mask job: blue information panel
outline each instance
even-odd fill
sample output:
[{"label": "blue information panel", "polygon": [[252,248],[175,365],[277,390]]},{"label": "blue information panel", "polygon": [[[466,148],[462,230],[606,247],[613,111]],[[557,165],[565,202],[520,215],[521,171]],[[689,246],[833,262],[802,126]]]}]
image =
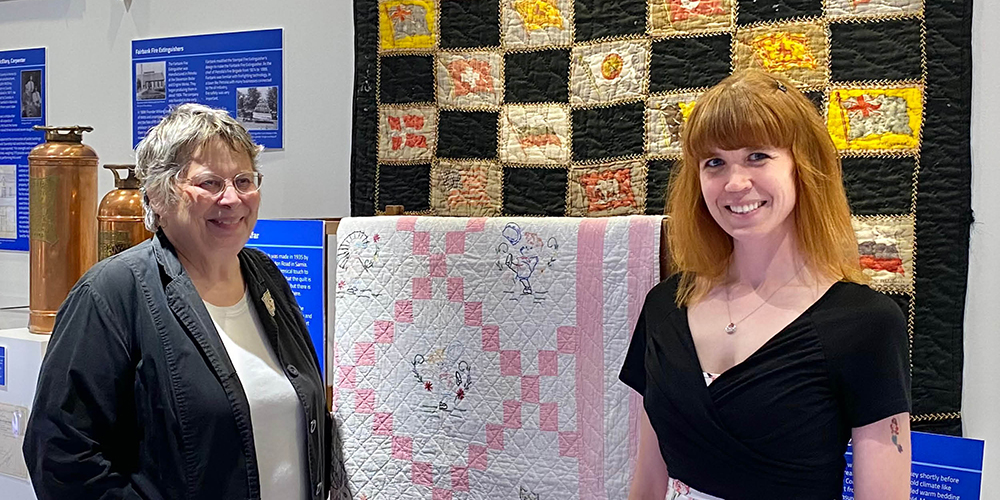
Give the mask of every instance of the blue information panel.
[{"label": "blue information panel", "polygon": [[171,107],[184,103],[195,102],[227,110],[247,128],[256,142],[268,148],[282,148],[282,59],[282,29],[139,40],[132,41],[133,94],[133,148],[152,126],[156,125]]},{"label": "blue information panel", "polygon": [[325,285],[324,272],[324,246],[326,240],[323,221],[305,220],[258,220],[247,245],[265,252],[275,263],[287,280],[302,311],[319,360],[320,370],[324,373],[325,348],[324,344],[325,306],[324,289]]},{"label": "blue information panel", "polygon": [[[911,432],[912,455],[911,500],[980,500],[984,445],[984,441],[971,439],[917,432]],[[854,500],[852,453],[850,446],[846,455],[847,463],[843,500]]]},{"label": "blue information panel", "polygon": [[0,345],[0,388],[6,388],[6,348]]},{"label": "blue information panel", "polygon": [[29,219],[28,210],[29,174],[27,157],[33,148],[44,141],[44,133],[32,130],[35,125],[45,125],[45,48],[0,51],[0,250],[29,250]]}]

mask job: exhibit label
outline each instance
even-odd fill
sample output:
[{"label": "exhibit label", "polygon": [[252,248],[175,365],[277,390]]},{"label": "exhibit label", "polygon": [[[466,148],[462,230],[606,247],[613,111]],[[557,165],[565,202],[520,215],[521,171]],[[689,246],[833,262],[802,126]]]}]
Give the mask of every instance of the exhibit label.
[{"label": "exhibit label", "polygon": [[[911,500],[980,500],[984,446],[984,442],[980,440],[917,432],[911,432],[912,457],[911,478]],[[843,500],[854,500],[853,456],[851,446],[846,454],[847,466],[845,477]]]},{"label": "exhibit label", "polygon": [[325,323],[324,310],[325,305],[324,292],[325,277],[324,268],[325,255],[324,248],[326,238],[323,221],[315,220],[258,220],[246,246],[259,249],[268,255],[285,277],[298,303],[309,330],[310,335],[317,354],[321,373],[324,369],[324,339]]},{"label": "exhibit label", "polygon": [[157,124],[170,108],[181,104],[194,102],[226,110],[248,129],[256,142],[268,148],[283,148],[282,73],[283,64],[282,29],[265,30],[154,39],[132,41],[133,109],[133,148],[151,127]]},{"label": "exhibit label", "polygon": [[35,125],[45,125],[45,48],[0,51],[0,250],[16,250],[25,251],[29,250],[28,179],[29,174],[27,157],[33,148],[44,141],[44,132],[32,130]]}]

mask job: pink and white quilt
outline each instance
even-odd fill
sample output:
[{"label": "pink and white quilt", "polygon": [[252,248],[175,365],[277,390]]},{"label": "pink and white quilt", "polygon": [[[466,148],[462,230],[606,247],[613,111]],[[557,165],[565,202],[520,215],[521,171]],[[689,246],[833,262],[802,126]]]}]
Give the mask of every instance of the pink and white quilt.
[{"label": "pink and white quilt", "polygon": [[338,228],[335,341],[333,371],[335,415],[341,427],[345,467],[354,499],[625,499],[637,446],[638,399],[617,377],[646,292],[658,282],[661,217],[633,216],[610,218],[476,218],[384,217],[345,219]]}]

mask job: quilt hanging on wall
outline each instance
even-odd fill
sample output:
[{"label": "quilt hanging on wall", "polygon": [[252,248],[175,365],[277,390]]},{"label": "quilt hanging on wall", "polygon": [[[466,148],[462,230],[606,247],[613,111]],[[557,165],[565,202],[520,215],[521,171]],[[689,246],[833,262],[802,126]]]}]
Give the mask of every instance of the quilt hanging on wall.
[{"label": "quilt hanging on wall", "polygon": [[787,75],[818,105],[841,155],[863,265],[875,288],[890,294],[910,317],[914,429],[955,434],[961,433],[962,327],[966,284],[970,206],[969,110],[971,87],[971,0],[355,0],[356,60],[351,191],[353,216],[381,213],[387,205],[402,205],[408,213],[465,216],[598,216],[662,212],[669,169],[678,156],[680,129],[700,94],[736,69],[758,68]]},{"label": "quilt hanging on wall", "polygon": [[389,217],[345,219],[338,228],[334,394],[335,415],[342,426],[344,463],[353,499],[406,499],[499,498],[588,500],[625,498],[638,443],[639,395],[617,380],[645,295],[657,282],[661,217],[635,216],[611,218],[479,218]]}]

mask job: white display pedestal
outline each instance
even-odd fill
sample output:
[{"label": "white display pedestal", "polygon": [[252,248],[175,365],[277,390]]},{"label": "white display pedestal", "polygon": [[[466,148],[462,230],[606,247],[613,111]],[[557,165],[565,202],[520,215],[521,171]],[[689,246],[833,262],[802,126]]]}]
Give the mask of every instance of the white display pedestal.
[{"label": "white display pedestal", "polygon": [[[0,387],[0,425],[4,425],[0,432],[0,470],[8,471],[15,470],[24,473],[23,456],[20,449],[28,416],[33,401],[42,359],[49,342],[49,336],[30,334],[26,328],[0,330],[0,347],[4,348],[4,375],[5,386]],[[36,498],[29,480],[0,473],[0,497],[6,500],[35,500]],[[12,425],[11,419],[12,409],[23,408],[15,419],[17,425]]]}]

